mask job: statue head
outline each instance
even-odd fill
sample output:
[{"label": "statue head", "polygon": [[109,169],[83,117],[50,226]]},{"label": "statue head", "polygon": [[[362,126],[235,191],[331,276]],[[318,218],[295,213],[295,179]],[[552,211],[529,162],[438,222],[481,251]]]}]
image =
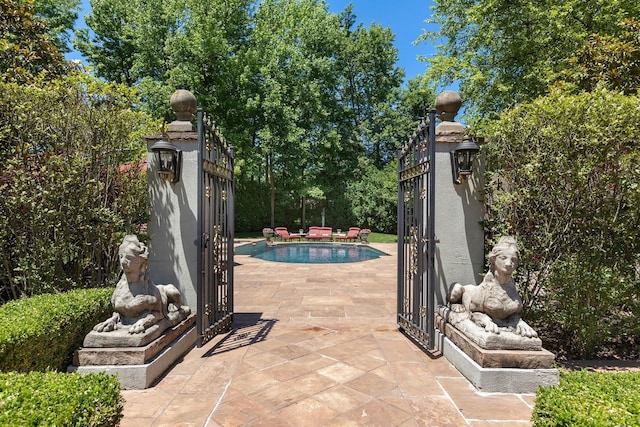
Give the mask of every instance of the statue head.
[{"label": "statue head", "polygon": [[148,255],[149,252],[147,246],[139,241],[136,235],[128,235],[124,237],[122,244],[119,247],[119,262],[129,282],[138,282],[147,271]]},{"label": "statue head", "polygon": [[506,273],[510,274],[519,266],[520,255],[515,238],[508,236],[504,236],[499,239],[497,244],[493,247],[489,255],[491,270],[493,272],[497,269],[504,270],[506,267]]}]

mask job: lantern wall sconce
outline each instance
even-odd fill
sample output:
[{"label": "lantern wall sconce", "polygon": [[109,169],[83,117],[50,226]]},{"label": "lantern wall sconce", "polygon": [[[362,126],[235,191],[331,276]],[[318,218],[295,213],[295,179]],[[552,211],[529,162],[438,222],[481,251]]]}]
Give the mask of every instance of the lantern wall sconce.
[{"label": "lantern wall sconce", "polygon": [[160,140],[153,145],[150,149],[156,154],[156,162],[158,166],[158,175],[172,183],[176,183],[180,180],[182,157],[182,151],[168,141]]},{"label": "lantern wall sconce", "polygon": [[463,142],[459,144],[450,152],[451,158],[451,164],[453,180],[454,184],[460,184],[466,181],[472,174],[472,165],[475,154],[479,151],[479,146],[471,140],[469,136],[465,135]]}]

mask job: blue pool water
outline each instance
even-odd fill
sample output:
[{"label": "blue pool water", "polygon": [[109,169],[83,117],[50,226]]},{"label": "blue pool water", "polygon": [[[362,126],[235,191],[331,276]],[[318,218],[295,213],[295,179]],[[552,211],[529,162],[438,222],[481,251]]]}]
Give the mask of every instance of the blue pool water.
[{"label": "blue pool water", "polygon": [[274,262],[297,263],[344,263],[359,262],[377,258],[388,255],[371,247],[359,244],[306,243],[276,243],[271,246],[267,246],[265,241],[260,241],[255,244],[251,244],[240,246],[235,249],[235,253],[239,255],[249,255],[261,259]]}]

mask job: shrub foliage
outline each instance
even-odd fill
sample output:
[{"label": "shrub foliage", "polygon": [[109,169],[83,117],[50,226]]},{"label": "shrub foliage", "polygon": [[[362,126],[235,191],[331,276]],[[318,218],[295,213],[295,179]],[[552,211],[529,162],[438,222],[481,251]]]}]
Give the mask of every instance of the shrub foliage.
[{"label": "shrub foliage", "polygon": [[611,427],[640,425],[640,372],[623,372],[619,373],[591,372],[584,370],[575,372],[561,371],[559,386],[549,387],[541,387],[536,394],[535,406],[532,417],[533,425],[537,427],[574,426]]},{"label": "shrub foliage", "polygon": [[113,280],[117,265],[117,247],[123,235],[136,231],[137,226],[147,221],[147,186],[143,159],[147,152],[141,135],[152,133],[151,123],[145,114],[132,111],[136,98],[131,90],[120,86],[102,83],[84,74],[38,85],[24,86],[0,82],[0,160],[4,167],[0,180],[0,274],[0,301],[36,294],[97,285]]},{"label": "shrub foliage", "polygon": [[0,426],[117,426],[122,418],[124,401],[120,393],[120,385],[116,377],[104,373],[82,375],[51,372],[35,372],[28,374],[12,373],[0,373]]},{"label": "shrub foliage", "polygon": [[[558,91],[506,112],[490,131],[491,141],[484,148],[487,165],[487,227],[490,246],[502,233],[517,236],[524,251],[518,278],[530,319],[535,319],[547,342],[552,346],[556,337],[563,348],[554,348],[566,357],[607,357],[610,350],[634,352],[638,349],[640,301],[637,291],[640,287],[640,130],[640,98],[598,89],[591,93],[568,95]],[[548,331],[545,325],[554,325]]]},{"label": "shrub foliage", "polygon": [[0,307],[0,371],[11,371],[24,372],[54,370],[65,371],[70,362],[73,352],[81,346],[84,338],[94,325],[108,317],[112,313],[111,302],[112,288],[101,288],[97,289],[82,289],[59,294],[41,295],[9,302]]}]

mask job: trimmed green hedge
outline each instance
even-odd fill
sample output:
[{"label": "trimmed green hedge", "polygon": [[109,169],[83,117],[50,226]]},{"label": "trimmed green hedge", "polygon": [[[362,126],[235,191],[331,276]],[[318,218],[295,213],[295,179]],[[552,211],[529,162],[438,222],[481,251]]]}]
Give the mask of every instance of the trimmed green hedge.
[{"label": "trimmed green hedge", "polygon": [[532,419],[534,427],[554,426],[612,427],[635,426],[640,425],[640,372],[607,373],[603,372],[590,372],[584,370],[575,372],[561,371],[559,386],[540,388],[537,393]]},{"label": "trimmed green hedge", "polygon": [[59,294],[46,294],[9,302],[0,307],[0,371],[7,372],[11,371],[24,372],[54,370],[65,371],[75,350],[80,347],[85,336],[94,325],[108,317],[112,311],[110,299],[113,292],[113,288],[100,288],[98,289],[81,289]]},{"label": "trimmed green hedge", "polygon": [[0,426],[117,426],[122,418],[124,401],[120,393],[120,385],[116,377],[106,374],[69,374],[50,372],[34,372],[27,374],[13,372],[9,373],[0,373]]}]

